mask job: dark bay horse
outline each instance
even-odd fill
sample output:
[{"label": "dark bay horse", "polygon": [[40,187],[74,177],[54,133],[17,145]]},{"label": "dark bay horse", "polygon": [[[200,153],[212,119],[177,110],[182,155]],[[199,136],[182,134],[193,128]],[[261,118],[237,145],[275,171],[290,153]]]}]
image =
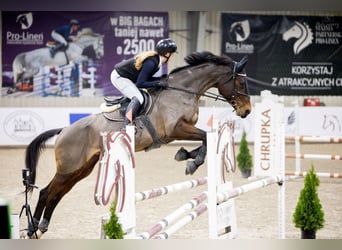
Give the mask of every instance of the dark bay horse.
[{"label": "dark bay horse", "polygon": [[[198,117],[200,96],[207,95],[206,91],[211,88],[217,88],[220,96],[215,97],[229,103],[234,108],[236,115],[244,118],[252,111],[244,67],[247,62],[245,57],[239,62],[232,61],[228,56],[217,56],[209,52],[196,52],[185,57],[187,65],[170,73],[167,79],[168,85],[166,89],[153,89],[149,91],[153,101],[150,111],[146,115],[136,119],[135,150],[140,151],[149,149],[178,140],[203,141],[202,145],[189,152],[182,147],[176,154],[175,159],[179,160],[195,159],[187,162],[186,174],[193,174],[200,165],[204,163],[206,155],[206,132],[195,127]],[[49,221],[56,206],[62,198],[76,183],[90,174],[99,160],[102,146],[101,132],[119,131],[122,124],[122,117],[119,111],[115,111],[113,116],[121,117],[121,121],[105,118],[109,116],[102,113],[94,114],[79,120],[68,127],[46,131],[35,138],[28,146],[26,150],[26,167],[30,172],[29,181],[33,186],[36,176],[36,167],[40,153],[44,147],[46,140],[58,134],[55,144],[56,173],[50,183],[40,191],[39,198],[33,217],[33,223],[28,226],[28,237],[40,236],[48,230]]]}]

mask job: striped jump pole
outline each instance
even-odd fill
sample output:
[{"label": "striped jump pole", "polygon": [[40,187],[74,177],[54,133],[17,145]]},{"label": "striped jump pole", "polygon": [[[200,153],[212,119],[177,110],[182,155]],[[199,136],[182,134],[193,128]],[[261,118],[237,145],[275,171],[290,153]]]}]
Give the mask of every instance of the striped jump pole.
[{"label": "striped jump pole", "polygon": [[188,189],[190,189],[203,185],[207,184],[207,177],[201,177],[203,178],[199,178],[192,180],[186,181],[179,183],[169,185],[162,187],[144,191],[135,193],[135,201],[141,201],[145,200],[150,199],[164,195]]},{"label": "striped jump pole", "polygon": [[301,164],[300,160],[303,159],[314,159],[335,160],[341,160],[342,156],[340,155],[332,155],[310,154],[301,154],[300,149],[300,144],[304,142],[315,143],[324,143],[335,144],[342,143],[342,137],[326,136],[288,136],[285,138],[288,142],[289,141],[295,142],[295,154],[290,154],[286,155],[286,158],[289,158],[296,159],[295,163],[296,167],[295,169],[297,173],[301,171]]},{"label": "striped jump pole", "polygon": [[[220,204],[234,198],[254,190],[278,183],[278,184],[282,184],[282,176],[272,176],[254,182],[243,185],[239,187],[233,188],[224,192],[218,192],[216,196],[216,203]],[[198,217],[208,210],[208,204],[206,203],[199,205],[200,202],[191,202],[191,209],[193,209],[193,205],[197,204],[198,207],[177,221],[177,222],[161,233],[154,237],[154,239],[167,239],[174,233],[187,224],[191,222]],[[167,224],[177,220],[170,220],[166,217],[159,222],[148,231],[141,234],[139,236],[144,239],[151,238],[155,234],[157,230],[160,231],[164,228],[166,228]],[[203,199],[206,194],[201,194]],[[186,204],[189,209],[190,206]]]},{"label": "striped jump pole", "polygon": [[[239,187],[233,188],[224,192],[218,192],[216,196],[216,203],[219,204],[226,202],[229,200],[254,190],[271,185],[276,183],[281,184],[282,182],[282,176],[273,176],[269,177],[243,185]],[[198,217],[208,210],[208,205],[209,204],[205,203],[200,205],[195,209],[179,220],[173,225],[161,233],[154,237],[154,239],[167,239],[174,233],[187,224],[191,222]]]},{"label": "striped jump pole", "polygon": [[154,237],[154,239],[168,239],[172,234],[176,232],[181,228],[187,224],[191,222],[208,210],[208,204],[206,203],[199,205],[196,209],[188,214],[184,217],[179,220],[173,225],[166,230]]},{"label": "striped jump pole", "polygon": [[239,187],[234,188],[225,192],[221,192],[217,194],[217,203],[221,203],[233,198],[237,197],[248,192],[277,183],[280,185],[284,184],[283,183],[283,179],[280,175],[278,176],[272,176],[243,185]]},{"label": "striped jump pole", "polygon": [[303,142],[320,143],[342,143],[342,137],[338,137],[320,136],[286,136],[285,140],[286,139],[288,141],[296,141]]},{"label": "striped jump pole", "polygon": [[[207,199],[207,192],[203,192],[203,193],[189,201],[179,208],[164,218],[148,229],[144,232],[139,234],[137,237],[139,239],[149,239],[176,221],[182,216],[193,209],[201,203]],[[165,235],[170,235],[170,233],[165,233],[167,234],[162,234]]]},{"label": "striped jump pole", "polygon": [[[332,173],[320,172],[316,172],[316,175],[319,177],[336,178],[342,178],[342,174],[340,173]],[[301,177],[305,177],[307,174],[308,173],[304,171],[302,172],[286,172],[285,175],[288,176]]]},{"label": "striped jump pole", "polygon": [[286,158],[299,159],[315,159],[332,160],[342,160],[342,156],[340,155],[336,155],[318,154],[286,154]]}]

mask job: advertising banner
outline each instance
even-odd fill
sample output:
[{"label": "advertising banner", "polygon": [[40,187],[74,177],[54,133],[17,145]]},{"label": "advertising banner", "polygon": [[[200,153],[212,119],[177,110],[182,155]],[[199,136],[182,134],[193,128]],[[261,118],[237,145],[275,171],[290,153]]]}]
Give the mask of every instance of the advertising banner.
[{"label": "advertising banner", "polygon": [[[74,12],[30,11],[23,12],[17,11],[2,11],[2,17],[2,96],[75,96],[114,95],[119,94],[110,82],[110,74],[116,63],[134,56],[141,52],[154,49],[156,43],[160,40],[169,36],[168,12]],[[53,54],[50,49],[57,44],[52,35],[52,31],[65,25],[69,25],[71,20],[76,20],[80,23],[78,30],[71,33],[68,37],[72,38],[67,47]]]},{"label": "advertising banner", "polygon": [[221,52],[228,55],[237,60],[243,56],[248,55],[247,71],[250,82],[249,87],[252,95],[259,95],[262,90],[267,89],[278,95],[342,95],[342,16],[295,16],[230,14],[222,13],[222,43]]},{"label": "advertising banner", "polygon": [[283,121],[283,104],[277,103],[270,99],[265,99],[260,103],[256,103],[255,108],[255,114],[254,119],[255,123],[254,154],[254,174],[257,176],[272,176],[276,175],[280,173],[280,166],[278,161],[280,158],[280,141],[277,134],[285,134],[280,130],[285,127],[281,125]]},{"label": "advertising banner", "polygon": [[[100,108],[77,108],[73,107],[55,108],[40,108],[29,107],[25,108],[0,108],[0,123],[2,126],[0,129],[0,146],[19,145],[26,145],[41,133],[47,130],[67,126],[88,115],[100,112]],[[321,136],[342,137],[342,107],[285,107],[283,112],[286,136],[304,135],[317,136]],[[211,131],[211,126],[209,126],[208,121],[211,117],[216,120],[225,122],[230,121],[234,122],[234,138],[235,142],[239,142],[244,130],[247,134],[247,140],[252,143],[255,137],[254,133],[256,124],[255,117],[257,109],[244,119],[236,116],[232,108],[215,107],[217,108],[200,107],[199,112],[199,118],[196,127],[206,131]],[[264,112],[264,117],[271,116],[270,112]],[[312,117],[315,117],[316,121],[312,123]],[[267,119],[263,121],[267,123]]]}]

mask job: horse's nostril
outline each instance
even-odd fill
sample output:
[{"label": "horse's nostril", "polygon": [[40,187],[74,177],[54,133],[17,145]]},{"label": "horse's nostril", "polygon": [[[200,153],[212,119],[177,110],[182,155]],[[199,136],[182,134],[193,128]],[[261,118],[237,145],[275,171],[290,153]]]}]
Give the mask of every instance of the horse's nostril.
[{"label": "horse's nostril", "polygon": [[245,112],[244,117],[246,117],[250,114],[250,110],[248,108]]}]

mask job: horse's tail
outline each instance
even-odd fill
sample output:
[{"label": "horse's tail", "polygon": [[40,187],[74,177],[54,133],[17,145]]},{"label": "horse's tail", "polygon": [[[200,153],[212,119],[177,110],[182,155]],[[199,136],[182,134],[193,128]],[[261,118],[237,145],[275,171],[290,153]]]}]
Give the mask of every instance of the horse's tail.
[{"label": "horse's tail", "polygon": [[[40,154],[45,148],[45,144],[48,139],[58,134],[62,131],[63,127],[58,129],[52,129],[44,132],[39,135],[27,146],[26,151],[25,160],[26,168],[30,170],[30,174],[28,178],[29,184],[33,185],[35,184],[36,174],[36,169],[38,161]],[[31,191],[34,189],[31,187],[29,187],[29,191]]]}]

